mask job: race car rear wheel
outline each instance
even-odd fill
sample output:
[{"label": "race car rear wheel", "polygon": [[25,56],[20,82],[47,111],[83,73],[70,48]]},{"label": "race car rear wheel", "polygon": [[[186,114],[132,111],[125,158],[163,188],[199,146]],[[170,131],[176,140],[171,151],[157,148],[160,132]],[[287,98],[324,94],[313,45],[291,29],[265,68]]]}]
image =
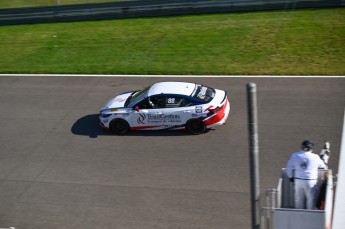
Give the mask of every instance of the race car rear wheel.
[{"label": "race car rear wheel", "polygon": [[186,129],[192,134],[196,135],[204,133],[206,131],[206,127],[203,121],[199,119],[190,119],[186,124]]},{"label": "race car rear wheel", "polygon": [[125,134],[126,133],[130,130],[130,126],[129,126],[128,122],[123,119],[113,119],[115,120],[111,121],[110,126],[111,130],[115,133],[121,135]]}]

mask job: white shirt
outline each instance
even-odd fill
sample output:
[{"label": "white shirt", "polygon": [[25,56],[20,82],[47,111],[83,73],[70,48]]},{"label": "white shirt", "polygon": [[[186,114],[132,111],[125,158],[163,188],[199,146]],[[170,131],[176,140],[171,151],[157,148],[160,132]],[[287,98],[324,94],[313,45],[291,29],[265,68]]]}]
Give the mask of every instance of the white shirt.
[{"label": "white shirt", "polygon": [[[286,172],[287,172],[288,177],[292,178],[292,177],[296,178],[305,179],[317,179],[318,177],[318,169],[321,168],[328,168],[325,164],[317,154],[312,153],[312,151],[305,151],[301,150],[303,151],[296,152],[292,154],[287,164]],[[293,175],[293,170],[295,170],[295,171]]]}]

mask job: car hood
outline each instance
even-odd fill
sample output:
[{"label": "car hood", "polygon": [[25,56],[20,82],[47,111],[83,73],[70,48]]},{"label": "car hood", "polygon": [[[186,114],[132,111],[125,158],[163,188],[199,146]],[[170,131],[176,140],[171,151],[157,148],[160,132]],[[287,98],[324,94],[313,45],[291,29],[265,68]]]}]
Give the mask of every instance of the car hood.
[{"label": "car hood", "polygon": [[110,109],[115,108],[123,108],[125,104],[125,103],[128,98],[133,92],[126,92],[128,93],[121,94],[114,97],[107,102],[105,104],[101,109],[102,110]]}]

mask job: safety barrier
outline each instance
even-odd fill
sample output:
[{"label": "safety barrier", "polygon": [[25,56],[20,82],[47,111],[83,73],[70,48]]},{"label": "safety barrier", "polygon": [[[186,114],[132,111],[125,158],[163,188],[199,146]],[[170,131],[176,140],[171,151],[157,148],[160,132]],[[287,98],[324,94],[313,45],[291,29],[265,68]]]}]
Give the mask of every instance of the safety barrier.
[{"label": "safety barrier", "polygon": [[42,7],[32,7],[20,8],[0,9],[0,25],[25,24],[51,22],[65,22],[72,21],[95,20],[116,19],[142,17],[169,16],[193,14],[218,13],[268,10],[281,10],[303,8],[338,7],[345,6],[345,0],[164,0],[134,0],[132,1],[109,2],[103,3],[95,3],[72,5],[66,5]]},{"label": "safety barrier", "polygon": [[[265,200],[265,206],[261,210],[261,229],[277,229],[275,228],[283,229],[293,228],[314,229],[321,229],[330,228],[333,205],[333,197],[334,191],[332,170],[319,170],[318,177],[318,191],[319,189],[317,207],[321,210],[294,209],[294,184],[290,180],[286,173],[286,169],[282,169],[277,188],[275,189],[270,189],[266,191]],[[323,195],[322,194],[321,187],[326,184]]]}]

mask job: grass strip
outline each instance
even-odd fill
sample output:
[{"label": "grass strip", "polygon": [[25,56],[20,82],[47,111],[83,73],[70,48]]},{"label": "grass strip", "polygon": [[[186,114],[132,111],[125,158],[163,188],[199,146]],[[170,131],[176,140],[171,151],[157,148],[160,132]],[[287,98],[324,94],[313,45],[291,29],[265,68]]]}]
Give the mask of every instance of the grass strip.
[{"label": "grass strip", "polygon": [[345,8],[313,9],[289,11],[274,11],[247,13],[214,14],[133,19],[43,24],[7,26],[0,26],[0,73],[50,73],[103,74],[165,74],[258,75],[345,75]]}]

